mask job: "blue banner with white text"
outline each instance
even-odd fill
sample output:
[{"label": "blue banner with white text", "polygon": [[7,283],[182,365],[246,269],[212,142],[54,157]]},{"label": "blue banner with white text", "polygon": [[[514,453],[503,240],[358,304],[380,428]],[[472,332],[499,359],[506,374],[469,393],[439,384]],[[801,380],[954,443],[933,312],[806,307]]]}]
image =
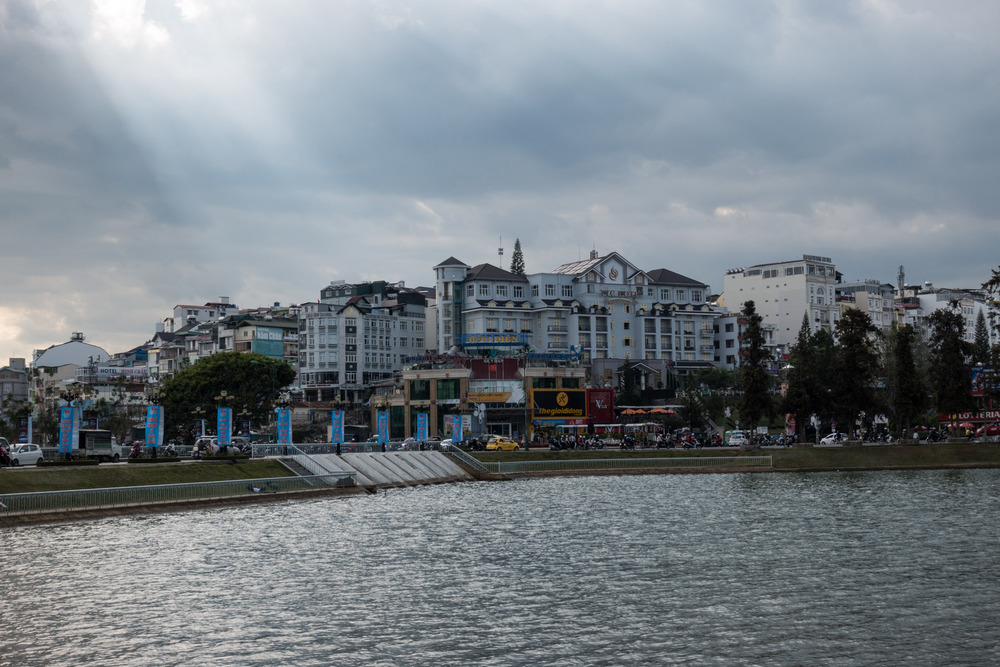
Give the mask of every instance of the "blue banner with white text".
[{"label": "blue banner with white text", "polygon": [[331,413],[332,428],[331,431],[331,443],[340,444],[344,442],[344,411],[336,410]]},{"label": "blue banner with white text", "polygon": [[162,446],[163,436],[163,430],[162,426],[163,420],[163,407],[156,405],[149,405],[147,408],[145,446],[151,448],[157,448]]},{"label": "blue banner with white text", "polygon": [[284,408],[277,411],[277,434],[278,444],[292,444],[292,433],[290,417],[290,410]]}]

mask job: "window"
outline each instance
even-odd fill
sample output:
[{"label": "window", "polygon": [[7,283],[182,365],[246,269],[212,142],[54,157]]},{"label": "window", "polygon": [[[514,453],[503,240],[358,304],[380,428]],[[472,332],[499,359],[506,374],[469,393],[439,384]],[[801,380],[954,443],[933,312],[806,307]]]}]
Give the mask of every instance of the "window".
[{"label": "window", "polygon": [[734,323],[726,323],[725,326],[725,332],[729,333],[733,333],[735,328]]},{"label": "window", "polygon": [[479,297],[489,297],[489,284],[479,284]]},{"label": "window", "polygon": [[632,341],[631,337],[623,337],[623,345],[626,347],[631,347],[632,345]]},{"label": "window", "polygon": [[538,297],[539,295],[539,289],[538,285],[532,285],[531,288],[531,296],[534,297]]},{"label": "window", "polygon": [[578,331],[591,331],[591,320],[589,316],[586,316],[578,318]]},{"label": "window", "polygon": [[498,318],[486,318],[486,332],[498,332]]},{"label": "window", "polygon": [[546,284],[545,287],[545,296],[555,296],[555,285],[551,284]]},{"label": "window", "polygon": [[563,297],[573,297],[573,292],[572,285],[561,285],[561,293]]},{"label": "window", "polygon": [[530,319],[521,319],[520,322],[521,331],[526,333],[531,331],[531,323]]},{"label": "window", "polygon": [[692,302],[697,303],[701,303],[703,300],[702,292],[699,290],[693,290],[691,296]]},{"label": "window", "polygon": [[468,284],[466,292],[467,292],[467,296],[471,298],[474,297],[475,293],[475,286],[472,284]]},{"label": "window", "polygon": [[506,298],[508,295],[508,285],[496,285],[496,296],[500,298]]},{"label": "window", "polygon": [[504,332],[514,332],[514,319],[510,318],[506,318],[503,320],[504,326]]},{"label": "window", "polygon": [[469,332],[475,332],[475,320],[473,319],[469,319],[466,323],[466,331]]},{"label": "window", "polygon": [[437,400],[450,399],[456,399],[460,398],[460,379],[442,379],[437,381]]},{"label": "window", "polygon": [[579,345],[583,348],[589,348],[591,345],[591,335],[588,333],[580,333],[578,339]]},{"label": "window", "polygon": [[671,297],[671,289],[660,289],[660,301],[669,301]]},{"label": "window", "polygon": [[685,290],[678,289],[677,292],[677,302],[681,302],[686,300],[686,294]]},{"label": "window", "polygon": [[513,298],[520,299],[524,297],[524,290],[522,285],[514,285],[513,288]]}]

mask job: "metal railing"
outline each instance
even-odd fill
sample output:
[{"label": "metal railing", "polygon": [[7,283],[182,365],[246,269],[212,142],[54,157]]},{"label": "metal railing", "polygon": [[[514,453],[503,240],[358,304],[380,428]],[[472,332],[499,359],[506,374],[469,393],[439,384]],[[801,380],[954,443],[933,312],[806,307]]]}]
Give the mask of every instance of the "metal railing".
[{"label": "metal railing", "polygon": [[355,472],[345,472],[309,476],[247,479],[210,482],[39,492],[28,493],[0,494],[0,516],[34,513],[65,512],[79,510],[150,505],[211,499],[219,499],[252,496],[264,493],[280,493],[310,490],[318,488],[339,488],[356,486]]},{"label": "metal railing", "polygon": [[447,454],[464,463],[473,469],[485,473],[491,472],[484,464],[454,444],[442,444],[442,451]]},{"label": "metal railing", "polygon": [[685,468],[758,468],[773,466],[771,456],[754,456],[752,457],[695,457],[649,458],[587,459],[579,459],[503,462],[487,462],[481,463],[489,472],[502,474],[513,473],[588,470],[662,469]]}]

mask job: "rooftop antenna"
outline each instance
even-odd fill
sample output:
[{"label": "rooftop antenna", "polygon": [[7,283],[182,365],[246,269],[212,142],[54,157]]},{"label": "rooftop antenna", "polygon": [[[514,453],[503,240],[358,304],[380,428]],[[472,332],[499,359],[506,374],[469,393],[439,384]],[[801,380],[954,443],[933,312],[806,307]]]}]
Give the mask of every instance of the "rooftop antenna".
[{"label": "rooftop antenna", "polygon": [[498,256],[502,258],[504,251],[502,244],[502,235],[500,235],[500,243],[498,249]]}]

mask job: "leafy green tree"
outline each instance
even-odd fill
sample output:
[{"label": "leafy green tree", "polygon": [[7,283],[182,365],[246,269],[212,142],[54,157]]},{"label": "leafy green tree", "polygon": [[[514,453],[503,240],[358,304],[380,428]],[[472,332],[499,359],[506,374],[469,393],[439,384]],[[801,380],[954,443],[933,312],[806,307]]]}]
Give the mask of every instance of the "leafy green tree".
[{"label": "leafy green tree", "polygon": [[940,413],[950,414],[973,408],[971,392],[971,368],[969,362],[973,346],[965,340],[965,321],[957,302],[952,301],[947,308],[938,309],[929,316],[928,321],[930,325],[929,348],[930,376],[931,385],[935,398],[935,406]]},{"label": "leafy green tree", "polygon": [[926,387],[916,361],[915,350],[917,342],[917,334],[911,325],[898,326],[894,324],[886,337],[885,372],[885,398],[888,406],[890,422],[893,430],[908,433],[923,412],[926,406]]},{"label": "leafy green tree", "polygon": [[721,391],[735,388],[738,384],[738,377],[736,372],[728,369],[715,367],[701,369],[697,372],[695,377],[698,384],[714,391]]},{"label": "leafy green tree", "polygon": [[783,411],[794,415],[800,443],[806,440],[806,428],[811,416],[819,413],[826,393],[817,373],[817,356],[808,318],[808,314],[804,314],[796,342],[789,350],[788,367],[786,372],[787,385],[783,403]]},{"label": "leafy green tree", "polygon": [[[258,354],[232,351],[214,354],[200,359],[190,366],[174,375],[163,384],[159,402],[165,409],[165,438],[190,437],[197,419],[204,418],[212,429],[216,427],[217,407],[232,407],[235,421],[241,413],[248,413],[252,424],[262,425],[268,423],[281,389],[294,381],[295,371],[286,363]],[[201,410],[204,414],[196,414],[195,409]]]},{"label": "leafy green tree", "polygon": [[32,407],[30,402],[26,400],[15,399],[14,395],[8,394],[3,400],[2,407],[0,407],[0,436],[5,437],[11,443],[17,442],[20,431],[20,425],[21,419],[30,416],[32,411]]},{"label": "leafy green tree", "polygon": [[772,380],[766,369],[766,363],[771,358],[765,347],[765,338],[762,325],[762,317],[757,313],[754,300],[746,301],[741,313],[744,321],[740,353],[739,386],[742,393],[739,406],[740,410],[740,417],[746,428],[754,430],[764,417],[771,418],[774,412],[774,404],[770,395]]},{"label": "leafy green tree", "polygon": [[519,238],[515,240],[515,244],[511,260],[510,273],[521,276],[525,275],[525,264]]},{"label": "leafy green tree", "polygon": [[880,376],[880,359],[877,344],[881,336],[879,329],[875,327],[866,313],[856,308],[849,308],[843,314],[836,327],[838,343],[835,348],[831,365],[831,396],[838,427],[853,435],[855,422],[863,412],[867,418],[882,411],[882,404],[877,387]]}]

